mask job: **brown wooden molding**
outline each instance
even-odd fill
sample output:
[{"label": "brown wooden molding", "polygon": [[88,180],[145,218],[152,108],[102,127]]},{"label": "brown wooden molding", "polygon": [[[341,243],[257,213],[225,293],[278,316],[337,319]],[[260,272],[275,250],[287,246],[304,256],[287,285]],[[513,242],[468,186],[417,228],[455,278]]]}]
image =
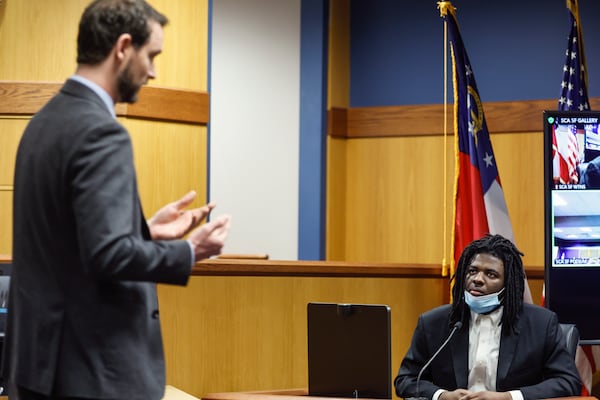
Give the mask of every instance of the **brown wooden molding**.
[{"label": "brown wooden molding", "polygon": [[62,84],[58,83],[44,82],[26,82],[0,81],[0,114],[31,115],[37,112],[52,96],[58,92]]},{"label": "brown wooden molding", "polygon": [[344,108],[332,108],[328,113],[328,135],[334,137],[342,137],[342,138],[347,136],[347,131],[348,109]]},{"label": "brown wooden molding", "polygon": [[[125,117],[171,121],[198,124],[206,124],[209,120],[209,94],[204,92],[148,86],[143,86],[140,92],[139,101],[133,104],[118,103],[115,108],[117,115]],[[63,83],[47,82],[32,82],[0,81],[0,115],[34,115],[60,88]]]},{"label": "brown wooden molding", "polygon": [[[130,117],[144,118],[201,124],[207,124],[209,120],[209,95],[205,92],[199,92],[187,90],[162,88],[149,86],[143,86],[139,95],[139,101],[132,104],[119,103],[116,108],[117,114]],[[124,106],[125,110],[121,110]]]},{"label": "brown wooden molding", "polygon": [[[196,263],[192,271],[192,275],[203,276],[288,276],[311,277],[377,277],[400,278],[441,278],[441,266],[433,264],[411,264],[333,261],[304,261],[282,260],[246,259],[208,259]],[[544,278],[544,267],[540,266],[526,267],[527,278],[531,280]],[[0,263],[12,263],[12,257],[7,254],[0,254]]]},{"label": "brown wooden molding", "polygon": [[[314,277],[375,277],[398,278],[437,278],[442,279],[441,272],[441,265],[431,264],[409,264],[387,263],[359,262],[325,261],[256,260],[210,259],[196,263],[192,271],[192,275],[227,276],[291,276]],[[544,267],[540,266],[526,267],[527,278],[531,280],[544,278]]]},{"label": "brown wooden molding", "polygon": [[327,261],[255,260],[210,259],[196,263],[192,271],[192,275],[243,276],[293,276],[316,277],[402,277],[425,278],[441,278],[441,265],[426,265],[383,263],[375,263],[367,262],[363,263]]},{"label": "brown wooden molding", "polygon": [[[333,108],[329,111],[328,120],[328,134],[335,137],[356,138],[444,135],[444,107],[440,104],[434,105],[418,105],[342,108]],[[493,133],[534,132],[542,132],[542,110],[552,110],[557,108],[557,100],[529,100],[527,101],[492,102],[483,103],[488,130]],[[447,133],[454,133],[453,118],[453,104],[447,104]],[[600,109],[600,97],[590,99],[591,110]]]}]

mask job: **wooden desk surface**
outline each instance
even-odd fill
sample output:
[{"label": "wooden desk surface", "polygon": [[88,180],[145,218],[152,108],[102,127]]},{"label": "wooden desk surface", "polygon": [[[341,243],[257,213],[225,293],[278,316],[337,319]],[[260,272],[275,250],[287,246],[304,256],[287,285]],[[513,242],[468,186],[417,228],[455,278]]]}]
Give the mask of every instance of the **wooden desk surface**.
[{"label": "wooden desk surface", "polygon": [[[297,400],[297,396],[308,396],[308,390],[304,388],[299,388],[295,389],[276,390],[268,391],[233,392],[217,393],[210,393],[202,396],[202,400],[282,400]],[[587,397],[574,396],[570,397],[554,398],[550,400],[599,400],[595,397],[591,396]],[[339,399],[341,398],[327,397],[310,397],[313,399]]]},{"label": "wooden desk surface", "polygon": [[211,393],[202,396],[202,400],[257,400],[258,398],[262,399],[285,400],[297,400],[297,396],[308,396],[308,391],[304,388],[300,388],[296,389],[287,389],[283,390],[261,391],[237,392]]}]

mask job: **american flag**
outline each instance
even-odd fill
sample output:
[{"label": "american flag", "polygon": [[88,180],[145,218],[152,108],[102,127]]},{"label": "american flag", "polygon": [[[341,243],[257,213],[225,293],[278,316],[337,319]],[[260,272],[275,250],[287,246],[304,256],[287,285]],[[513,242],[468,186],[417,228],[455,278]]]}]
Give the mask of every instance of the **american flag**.
[{"label": "american flag", "polygon": [[[579,17],[577,0],[566,0],[566,5],[569,11],[569,23],[570,29],[567,46],[565,63],[563,67],[563,78],[561,84],[561,92],[558,102],[558,110],[589,110],[589,103],[587,91],[587,73],[585,67],[585,56],[583,44],[583,37]],[[580,161],[581,153],[578,143],[583,143],[577,140],[577,135],[584,133],[573,130],[569,132],[558,132],[553,129],[553,144],[554,182],[563,184],[578,183],[578,176],[576,168]]]},{"label": "american flag", "polygon": [[578,4],[577,0],[566,0],[566,5],[569,11],[569,23],[571,27],[568,40],[566,54],[566,60],[563,69],[563,78],[561,84],[561,94],[558,103],[558,110],[589,110],[589,104],[587,88],[587,72],[585,68],[585,58],[582,33],[578,10]]},{"label": "american flag", "polygon": [[[587,88],[587,72],[585,66],[585,57],[581,24],[579,16],[577,0],[566,0],[566,6],[568,10],[570,31],[568,39],[565,64],[563,68],[563,78],[561,84],[561,93],[558,103],[558,110],[582,111],[590,109]],[[592,382],[597,370],[597,365],[600,361],[600,346],[585,345],[578,348],[576,355],[576,364],[583,384],[582,395],[587,397],[592,391]],[[576,183],[577,176],[573,177],[571,170],[573,163],[577,164],[579,160],[579,150],[577,146],[578,141],[574,139],[579,132],[569,132],[570,136],[564,141],[557,140],[557,146],[558,162],[563,165],[558,174],[562,178],[567,176],[572,181],[563,183]],[[553,139],[553,156],[554,154],[554,140],[559,138],[558,133]],[[557,176],[556,169],[554,175]]]}]

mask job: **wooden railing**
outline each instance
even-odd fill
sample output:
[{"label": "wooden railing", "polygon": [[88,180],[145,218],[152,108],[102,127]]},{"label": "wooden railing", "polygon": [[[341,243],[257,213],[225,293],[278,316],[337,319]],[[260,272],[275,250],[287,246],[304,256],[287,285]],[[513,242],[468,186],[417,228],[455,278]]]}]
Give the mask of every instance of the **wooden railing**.
[{"label": "wooden railing", "polygon": [[[410,264],[388,263],[358,262],[273,260],[242,258],[244,259],[227,259],[209,259],[196,263],[192,271],[192,276],[289,276],[312,277],[382,277],[405,278],[441,278],[441,266],[433,264]],[[544,268],[540,266],[526,267],[526,273],[529,279],[544,279]],[[10,255],[0,255],[0,263],[10,263],[12,260]]]}]

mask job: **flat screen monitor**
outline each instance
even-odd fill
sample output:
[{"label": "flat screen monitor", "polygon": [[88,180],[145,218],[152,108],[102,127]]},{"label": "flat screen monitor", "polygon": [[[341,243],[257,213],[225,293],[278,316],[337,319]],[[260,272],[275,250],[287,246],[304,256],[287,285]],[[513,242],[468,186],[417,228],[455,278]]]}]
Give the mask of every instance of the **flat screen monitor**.
[{"label": "flat screen monitor", "polygon": [[560,322],[577,324],[582,343],[593,344],[600,343],[600,258],[600,134],[599,130],[600,112],[543,111],[544,140],[545,206],[545,306],[557,313]]},{"label": "flat screen monitor", "polygon": [[386,305],[362,304],[309,303],[307,307],[308,329],[308,356],[309,396],[391,399],[391,329],[390,308]]}]

